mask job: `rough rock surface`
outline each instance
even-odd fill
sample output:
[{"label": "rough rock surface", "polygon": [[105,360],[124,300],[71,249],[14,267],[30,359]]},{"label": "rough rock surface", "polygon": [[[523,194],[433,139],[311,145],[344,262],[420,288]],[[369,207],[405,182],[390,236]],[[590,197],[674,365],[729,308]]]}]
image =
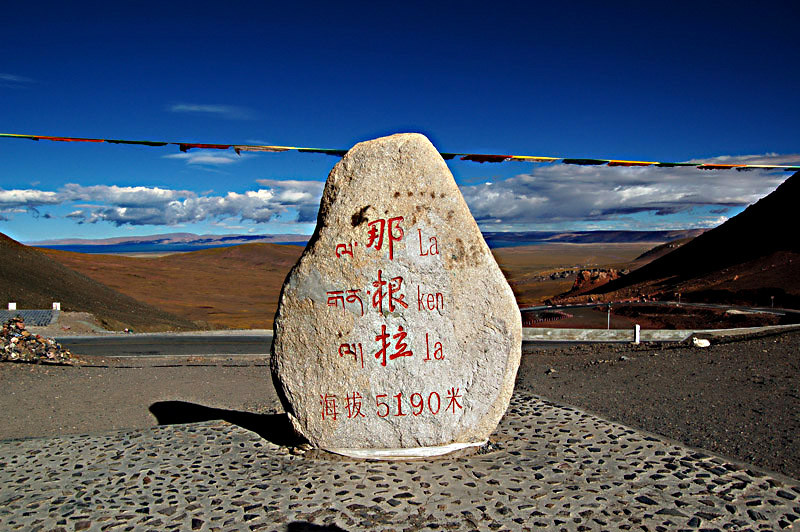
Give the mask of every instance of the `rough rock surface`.
[{"label": "rough rock surface", "polygon": [[621,277],[621,273],[613,268],[608,270],[582,270],[578,272],[572,288],[570,292],[585,292],[591,289],[598,287]]},{"label": "rough rock surface", "polygon": [[323,194],[315,234],[284,284],[276,317],[272,361],[273,380],[295,428],[315,446],[346,454],[365,449],[389,456],[392,451],[437,448],[451,444],[481,444],[497,426],[509,403],[520,358],[521,342],[521,319],[513,294],[490,252],[444,161],[426,138],[418,134],[401,134],[358,144],[331,171]]}]

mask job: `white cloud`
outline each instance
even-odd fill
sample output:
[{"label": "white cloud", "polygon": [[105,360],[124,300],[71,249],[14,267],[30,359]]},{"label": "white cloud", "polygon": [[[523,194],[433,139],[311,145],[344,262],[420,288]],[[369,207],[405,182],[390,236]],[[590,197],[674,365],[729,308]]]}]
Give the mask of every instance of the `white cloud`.
[{"label": "white cloud", "polygon": [[14,207],[20,207],[33,208],[46,205],[53,205],[61,203],[62,199],[54,192],[31,189],[18,189],[6,190],[0,189],[0,211],[4,211],[9,210]]},{"label": "white cloud", "polygon": [[181,103],[175,104],[168,107],[169,112],[201,114],[233,120],[252,120],[257,118],[256,113],[252,110],[248,108],[240,106],[221,104],[200,104]]},{"label": "white cloud", "polygon": [[194,165],[225,165],[242,161],[247,156],[241,156],[228,152],[216,150],[202,150],[189,152],[164,155],[163,158],[185,160],[187,164]]},{"label": "white cloud", "polygon": [[[658,167],[617,167],[554,164],[535,168],[531,173],[519,175],[502,181],[460,187],[472,213],[485,229],[492,230],[496,227],[523,226],[597,221],[622,220],[638,212],[660,216],[689,212],[697,208],[712,206],[723,207],[741,207],[752,203],[774,190],[789,174],[784,172],[720,170],[700,170],[689,167],[664,168]],[[730,161],[723,164],[735,164],[739,161],[746,161],[750,164],[773,164],[800,161],[800,155],[779,156],[775,154],[753,156],[719,157],[714,161]],[[708,226],[723,221],[723,217],[707,219],[694,216],[696,225]]]},{"label": "white cloud", "polygon": [[800,154],[781,155],[776,153],[769,153],[758,155],[745,155],[735,156],[725,155],[702,159],[694,159],[686,162],[714,164],[742,164],[765,165],[800,165]]},{"label": "white cloud", "polygon": [[251,230],[255,229],[246,227],[248,226],[231,224],[224,222],[214,221],[216,222],[211,222],[211,226],[220,227],[227,230],[233,230],[238,231],[247,230]]},{"label": "white cloud", "polygon": [[173,190],[154,187],[137,186],[133,187],[121,187],[114,185],[83,186],[76,184],[67,184],[59,191],[58,195],[62,202],[71,201],[89,201],[101,203],[109,203],[124,207],[158,206],[176,199],[194,197],[196,193],[186,190]]},{"label": "white cloud", "polygon": [[713,218],[700,218],[698,226],[701,227],[707,227],[709,228],[718,226],[727,221],[729,218],[725,216],[720,216]]},{"label": "white cloud", "polygon": [[315,189],[321,193],[322,183],[299,181],[263,180],[264,188],[242,192],[229,192],[224,195],[199,195],[189,190],[175,190],[156,187],[125,187],[101,185],[87,186],[68,184],[57,191],[25,190],[0,190],[0,214],[5,216],[21,209],[35,210],[39,206],[69,205],[75,209],[64,216],[82,223],[108,222],[118,225],[158,225],[173,226],[195,222],[234,219],[259,223],[270,221],[277,216],[294,214],[298,222],[307,221],[308,216],[316,216],[320,194],[313,194]]},{"label": "white cloud", "polygon": [[10,74],[4,73],[0,73],[0,80],[5,81],[24,83],[30,83],[34,81],[27,77]]},{"label": "white cloud", "polygon": [[324,182],[318,181],[287,180],[260,179],[256,181],[261,185],[269,187],[278,190],[276,198],[280,202],[297,210],[299,214],[297,218],[299,222],[312,222],[316,221],[320,200],[324,186]]},{"label": "white cloud", "polygon": [[7,73],[0,73],[0,87],[11,88],[23,88],[35,82],[33,79],[23,76]]}]

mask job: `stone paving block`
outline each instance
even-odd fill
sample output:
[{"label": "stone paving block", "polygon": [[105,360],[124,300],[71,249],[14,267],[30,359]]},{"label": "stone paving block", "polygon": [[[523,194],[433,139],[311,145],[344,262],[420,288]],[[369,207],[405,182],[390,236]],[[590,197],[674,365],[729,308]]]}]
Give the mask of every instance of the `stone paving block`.
[{"label": "stone paving block", "polygon": [[493,439],[496,449],[482,454],[425,461],[360,461],[320,455],[295,455],[245,429],[219,421],[95,435],[0,442],[0,529],[5,530],[304,530],[311,524],[330,530],[600,530],[785,529],[800,517],[800,482],[682,446],[571,408],[517,392]]}]

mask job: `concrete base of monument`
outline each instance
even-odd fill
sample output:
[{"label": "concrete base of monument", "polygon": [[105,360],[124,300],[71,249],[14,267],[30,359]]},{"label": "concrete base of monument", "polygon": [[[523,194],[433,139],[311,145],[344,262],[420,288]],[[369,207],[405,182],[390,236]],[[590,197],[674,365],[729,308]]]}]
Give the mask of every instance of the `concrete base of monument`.
[{"label": "concrete base of monument", "polygon": [[453,443],[445,445],[407,448],[374,449],[352,448],[341,448],[323,449],[329,452],[353,458],[362,459],[385,460],[398,460],[419,459],[435,457],[441,456],[469,449],[479,448],[488,443],[488,439],[482,441],[469,443]]}]

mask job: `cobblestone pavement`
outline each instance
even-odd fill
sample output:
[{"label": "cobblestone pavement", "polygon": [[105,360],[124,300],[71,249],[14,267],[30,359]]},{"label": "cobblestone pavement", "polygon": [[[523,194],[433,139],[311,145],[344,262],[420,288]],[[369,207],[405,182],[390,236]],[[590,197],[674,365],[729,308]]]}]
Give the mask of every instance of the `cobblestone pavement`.
[{"label": "cobblestone pavement", "polygon": [[0,441],[0,530],[247,530],[314,531],[389,530],[402,531],[425,530],[778,530],[792,527],[800,515],[800,482],[760,472],[752,468],[675,444],[577,410],[518,392],[492,441],[497,443],[484,454],[413,462],[354,461],[323,456],[313,451],[300,456],[239,426],[216,421],[96,435]]}]

